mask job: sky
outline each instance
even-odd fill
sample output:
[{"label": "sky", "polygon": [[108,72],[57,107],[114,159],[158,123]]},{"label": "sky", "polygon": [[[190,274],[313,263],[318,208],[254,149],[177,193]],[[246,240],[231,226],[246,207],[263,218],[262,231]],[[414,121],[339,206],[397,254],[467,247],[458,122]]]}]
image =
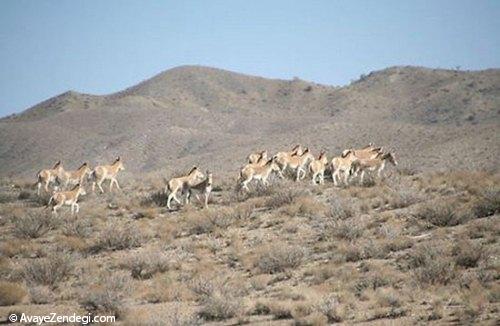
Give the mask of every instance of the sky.
[{"label": "sky", "polygon": [[1,0],[0,5],[0,116],[20,112],[37,103],[69,90],[93,94],[107,94],[124,89],[167,69],[186,64],[211,66],[259,76],[288,79],[295,77],[324,84],[345,85],[362,74],[396,65],[413,65],[437,68],[460,68],[470,70],[500,67],[500,0],[475,0],[351,1],[238,0],[160,1],[94,0],[50,1]]}]

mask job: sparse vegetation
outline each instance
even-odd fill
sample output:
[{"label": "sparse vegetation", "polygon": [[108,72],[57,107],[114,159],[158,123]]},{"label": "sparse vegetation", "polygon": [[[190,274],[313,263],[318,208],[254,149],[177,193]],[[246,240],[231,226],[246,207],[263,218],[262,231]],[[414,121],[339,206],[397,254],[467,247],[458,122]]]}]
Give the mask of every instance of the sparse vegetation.
[{"label": "sparse vegetation", "polygon": [[26,290],[20,285],[16,283],[7,282],[3,281],[0,281],[0,306],[8,306],[20,303],[26,295]]},{"label": "sparse vegetation", "polygon": [[68,276],[72,272],[74,264],[74,258],[69,254],[62,252],[55,252],[49,254],[47,257],[35,259],[25,263],[23,272],[24,278],[28,284],[33,284],[46,285],[51,287],[55,287]]},{"label": "sparse vegetation", "polygon": [[279,244],[273,244],[269,246],[262,247],[257,255],[254,265],[256,266],[261,273],[276,273],[283,272],[290,268],[298,267],[301,263],[305,253],[303,248],[297,246],[293,246],[277,243]]}]

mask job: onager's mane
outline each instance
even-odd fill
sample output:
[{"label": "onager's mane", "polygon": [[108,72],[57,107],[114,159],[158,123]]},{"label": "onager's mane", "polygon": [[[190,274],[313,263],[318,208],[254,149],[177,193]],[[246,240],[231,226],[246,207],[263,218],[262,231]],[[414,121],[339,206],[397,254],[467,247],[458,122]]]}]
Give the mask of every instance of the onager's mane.
[{"label": "onager's mane", "polygon": [[59,161],[61,160],[57,161],[53,167],[53,169],[55,169],[61,165],[61,161]]},{"label": "onager's mane", "polygon": [[341,156],[343,158],[347,157],[349,154],[353,152],[352,149],[348,149],[350,150],[345,151],[345,153],[342,153]]},{"label": "onager's mane", "polygon": [[188,175],[191,175],[195,170],[196,172],[197,168],[195,165],[188,173]]},{"label": "onager's mane", "polygon": [[76,170],[79,170],[86,166],[87,166],[87,162],[85,162]]}]

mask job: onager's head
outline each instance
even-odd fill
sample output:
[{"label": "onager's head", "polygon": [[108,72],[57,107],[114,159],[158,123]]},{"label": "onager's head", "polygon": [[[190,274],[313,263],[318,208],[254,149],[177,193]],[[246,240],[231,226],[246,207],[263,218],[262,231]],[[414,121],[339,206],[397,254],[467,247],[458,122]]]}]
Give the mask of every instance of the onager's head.
[{"label": "onager's head", "polygon": [[299,155],[299,156],[303,154],[303,150],[301,145],[299,144],[295,146],[294,146],[291,152],[293,156],[294,155]]},{"label": "onager's head", "polygon": [[54,164],[53,169],[57,169],[58,168],[62,165],[61,160],[59,160]]},{"label": "onager's head", "polygon": [[195,165],[189,172],[188,175],[191,179],[192,180],[203,180],[204,178],[204,176],[202,172],[201,173]]},{"label": "onager's head", "polygon": [[86,163],[85,161],[80,167],[78,170],[79,170],[83,169],[84,171],[84,175],[90,175],[92,171],[88,165],[87,161]]},{"label": "onager's head", "polygon": [[206,171],[206,176],[210,183],[212,183],[213,175],[211,171],[207,170]]},{"label": "onager's head", "polygon": [[349,154],[353,152],[353,150],[351,149],[347,149],[342,152],[341,157],[344,158],[348,156]]},{"label": "onager's head", "polygon": [[263,150],[265,151],[260,152],[260,159],[258,160],[267,160],[268,156],[268,154],[267,150]]},{"label": "onager's head", "polygon": [[79,183],[73,188],[73,190],[77,190],[77,195],[86,195],[86,192],[84,187]]},{"label": "onager's head", "polygon": [[396,162],[395,154],[394,152],[390,152],[388,153],[383,155],[383,159],[385,159],[387,160],[395,166],[399,165],[398,164],[397,160]]},{"label": "onager's head", "polygon": [[118,167],[118,171],[122,171],[125,170],[123,163],[120,156],[118,156],[115,160],[113,164],[117,166]]}]

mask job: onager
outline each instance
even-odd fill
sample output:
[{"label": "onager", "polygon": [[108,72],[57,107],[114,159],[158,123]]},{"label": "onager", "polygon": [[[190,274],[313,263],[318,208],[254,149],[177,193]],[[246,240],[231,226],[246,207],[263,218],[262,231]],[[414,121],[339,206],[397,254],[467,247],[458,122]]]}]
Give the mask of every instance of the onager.
[{"label": "onager", "polygon": [[260,164],[261,166],[265,164],[267,162],[268,158],[268,154],[267,150],[264,150],[264,151],[256,153],[253,153],[248,156],[248,163],[253,164]]},{"label": "onager", "polygon": [[273,158],[275,162],[278,166],[280,169],[278,175],[279,173],[280,178],[284,179],[283,171],[284,173],[286,169],[290,160],[293,155],[299,155],[299,156],[303,154],[303,150],[301,146],[302,145],[296,145],[291,151],[287,152],[278,152]]},{"label": "onager", "polygon": [[328,160],[325,151],[321,151],[319,155],[318,159],[313,160],[309,165],[309,169],[312,174],[312,182],[315,186],[317,183],[317,178],[320,185],[324,183],[324,174]]},{"label": "onager", "polygon": [[346,150],[342,153],[340,157],[334,157],[331,162],[332,179],[335,186],[338,186],[338,182],[337,179],[340,180],[340,172],[344,173],[344,182],[347,186],[348,182],[348,178],[352,171],[351,168],[353,160],[354,162],[357,158],[354,155],[353,150],[349,149],[351,150]]},{"label": "onager", "polygon": [[79,212],[79,206],[77,202],[80,195],[86,195],[85,189],[78,183],[73,189],[69,191],[65,191],[55,192],[49,200],[47,206],[52,206],[52,213],[57,217],[57,210],[64,205],[71,206],[71,216]]},{"label": "onager", "polygon": [[44,185],[44,190],[49,193],[49,184],[57,181],[58,177],[60,177],[64,172],[64,170],[61,161],[57,161],[59,162],[56,162],[52,169],[45,169],[38,172],[37,177],[37,194],[40,195],[40,191],[42,186],[43,183]]},{"label": "onager", "polygon": [[393,152],[385,153],[385,154],[381,152],[374,158],[363,160],[358,160],[360,159],[355,160],[352,164],[352,170],[356,171],[356,173],[361,170],[361,184],[363,184],[364,176],[366,171],[370,172],[377,171],[378,178],[382,178],[382,172],[386,165],[386,161],[388,161],[395,166],[398,164],[395,158],[395,154]]},{"label": "onager", "polygon": [[308,166],[309,162],[314,161],[314,157],[310,152],[308,148],[307,148],[303,151],[302,155],[292,155],[288,161],[287,166],[291,169],[295,171],[296,171],[296,181],[298,181],[302,179],[306,176],[307,172],[306,171],[306,167]]},{"label": "onager", "polygon": [[92,191],[95,192],[95,185],[97,184],[102,194],[104,191],[102,187],[102,183],[106,180],[110,180],[109,191],[111,192],[114,183],[118,189],[121,189],[116,179],[118,172],[125,170],[124,166],[120,157],[117,157],[114,162],[110,165],[106,165],[98,166],[91,172],[90,176],[93,180],[92,185]]},{"label": "onager", "polygon": [[[177,198],[177,194],[180,190],[183,194],[183,192],[187,191],[192,187],[200,182],[204,178],[203,174],[199,171],[196,166],[191,169],[187,175],[170,179],[167,184],[164,191],[166,195],[169,192],[167,200],[167,208],[171,210],[171,204],[172,198],[179,204],[181,204],[180,200]],[[185,202],[188,203],[189,200],[188,195]]]},{"label": "onager", "polygon": [[189,188],[186,197],[186,202],[189,203],[190,197],[193,192],[198,200],[199,201],[200,201],[199,194],[203,194],[204,196],[204,207],[207,208],[208,206],[208,202],[210,194],[211,194],[213,181],[213,176],[211,172],[207,170],[206,173],[206,178],[202,181],[194,185]]},{"label": "onager", "polygon": [[239,181],[242,189],[249,191],[248,183],[254,179],[261,181],[264,186],[268,186],[268,179],[270,175],[273,171],[279,172],[280,170],[279,166],[275,163],[273,159],[269,159],[263,166],[257,166],[252,164],[248,164],[241,169]]},{"label": "onager", "polygon": [[63,171],[59,177],[58,175],[58,179],[63,179],[65,183],[65,187],[68,187],[68,185],[83,184],[85,178],[91,174],[92,172],[87,163],[88,162],[84,162],[77,170],[73,171]]}]

